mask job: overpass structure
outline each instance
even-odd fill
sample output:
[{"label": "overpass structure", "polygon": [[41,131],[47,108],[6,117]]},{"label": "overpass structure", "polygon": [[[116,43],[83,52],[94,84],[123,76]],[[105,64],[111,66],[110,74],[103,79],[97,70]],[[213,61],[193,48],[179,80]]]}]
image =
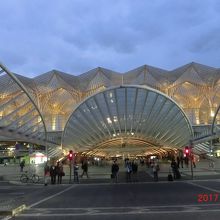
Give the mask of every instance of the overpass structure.
[{"label": "overpass structure", "polygon": [[191,142],[192,146],[194,146],[194,151],[197,153],[205,152],[208,153],[212,153],[215,146],[214,145],[213,140],[219,139],[220,135],[220,124],[218,123],[217,122],[217,118],[219,118],[220,110],[220,105],[219,105],[214,115],[212,123],[210,129],[207,129],[203,134],[198,137],[195,137]]}]

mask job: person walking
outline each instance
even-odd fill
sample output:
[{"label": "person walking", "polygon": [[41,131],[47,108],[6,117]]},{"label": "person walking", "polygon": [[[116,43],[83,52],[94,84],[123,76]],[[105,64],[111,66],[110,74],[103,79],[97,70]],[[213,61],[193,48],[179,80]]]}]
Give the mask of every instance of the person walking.
[{"label": "person walking", "polygon": [[180,158],[181,157],[177,156],[177,164],[178,170],[180,167]]},{"label": "person walking", "polygon": [[23,168],[25,167],[25,160],[23,159],[20,163],[20,172],[23,172]]},{"label": "person walking", "polygon": [[194,155],[192,154],[191,158],[193,166],[193,168],[196,168],[195,160],[196,162],[196,160]]},{"label": "person walking", "polygon": [[83,160],[82,165],[82,167],[81,167],[83,171],[82,175],[81,173],[81,179],[84,175],[84,174],[88,177],[86,178],[90,178],[88,176],[88,162],[85,158],[85,160]]},{"label": "person walking", "polygon": [[173,173],[174,179],[180,179],[181,177],[178,167],[178,166],[176,162],[174,158],[171,163],[171,165]]},{"label": "person walking", "polygon": [[112,165],[111,170],[112,174],[111,175],[112,179],[114,179],[117,184],[118,180],[118,177],[119,167],[115,159]]},{"label": "person walking", "polygon": [[183,168],[183,164],[184,160],[183,156],[180,157],[181,168]]},{"label": "person walking", "polygon": [[56,183],[61,184],[62,184],[62,178],[64,175],[63,166],[61,162],[57,162],[56,170],[58,178],[58,182]]},{"label": "person walking", "polygon": [[47,161],[44,167],[44,185],[47,186],[48,184],[48,179],[50,175],[50,168],[48,164],[48,163]]},{"label": "person walking", "polygon": [[138,181],[137,177],[138,165],[136,161],[134,160],[133,160],[131,165],[132,169],[132,173],[133,181],[136,182]]},{"label": "person walking", "polygon": [[127,182],[131,182],[131,177],[132,169],[131,162],[128,160],[126,164],[126,180]]},{"label": "person walking", "polygon": [[56,184],[56,176],[57,174],[56,167],[53,163],[50,168],[51,183],[52,185],[55,184]]},{"label": "person walking", "polygon": [[154,180],[155,181],[157,182],[158,181],[158,177],[159,165],[155,162],[154,162],[152,170],[153,170]]},{"label": "person walking", "polygon": [[79,182],[79,177],[78,170],[79,172],[79,167],[76,161],[74,163],[74,182],[80,183]]}]

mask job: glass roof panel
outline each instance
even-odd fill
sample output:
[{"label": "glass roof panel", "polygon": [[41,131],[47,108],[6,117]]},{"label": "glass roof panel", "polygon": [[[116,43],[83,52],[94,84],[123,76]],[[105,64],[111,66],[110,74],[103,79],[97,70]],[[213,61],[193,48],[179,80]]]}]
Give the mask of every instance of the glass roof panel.
[{"label": "glass roof panel", "polygon": [[45,143],[46,137],[46,129],[43,118],[35,102],[36,97],[34,97],[33,92],[25,87],[17,77],[13,74],[5,67],[0,63],[0,75],[4,75],[4,80],[1,80],[0,85],[1,94],[0,97],[0,133],[1,137],[9,138],[14,137],[12,138],[16,140],[32,142],[38,144]]},{"label": "glass roof panel", "polygon": [[[155,90],[145,86],[129,86],[125,85],[123,86],[110,88],[106,90],[93,95],[82,102],[71,115],[65,127],[62,139],[62,143],[64,147],[71,148],[83,151],[88,148],[91,149],[100,146],[104,146],[102,143],[111,148],[111,144],[115,143],[115,146],[120,147],[123,143],[127,146],[135,146],[133,143],[134,139],[136,144],[144,143],[145,147],[153,146],[172,147],[176,148],[188,145],[193,135],[191,124],[179,106],[167,96]],[[132,151],[131,147],[128,149]]]}]

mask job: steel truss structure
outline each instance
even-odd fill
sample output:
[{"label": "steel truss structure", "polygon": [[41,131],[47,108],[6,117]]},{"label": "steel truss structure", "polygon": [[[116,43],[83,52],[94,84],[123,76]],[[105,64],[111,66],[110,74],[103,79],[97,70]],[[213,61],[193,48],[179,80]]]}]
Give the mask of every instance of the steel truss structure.
[{"label": "steel truss structure", "polygon": [[42,116],[35,102],[35,97],[30,90],[29,92],[15,75],[10,72],[4,65],[0,64],[0,77],[1,75],[0,85],[0,139],[7,139],[19,141],[23,141],[35,143],[44,145],[46,140],[46,127]]},{"label": "steel truss structure", "polygon": [[[43,140],[47,129],[48,139],[59,145],[61,144],[61,136],[59,135],[64,130],[67,120],[72,114],[75,108],[88,97],[93,95],[100,91],[104,91],[116,86],[125,85],[145,85],[163,93],[175,101],[185,114],[190,121],[195,131],[197,127],[206,128],[212,124],[213,118],[220,102],[220,70],[215,68],[196,63],[190,63],[170,71],[147,65],[144,65],[124,73],[119,73],[114,71],[99,67],[77,76],[55,70],[45,73],[33,78],[25,77],[17,74],[13,74],[2,65],[0,69],[0,114],[1,140],[7,139],[6,136],[10,139],[13,135],[14,139],[26,138],[30,140],[32,136],[34,140],[40,139]],[[220,124],[220,113],[215,116],[215,125]],[[151,144],[149,137],[146,143]],[[108,144],[103,142],[103,147]],[[110,125],[107,123],[108,131]],[[112,123],[114,125],[114,117]]]},{"label": "steel truss structure", "polygon": [[148,154],[149,150],[152,151],[168,148],[177,148],[189,144],[189,140],[193,138],[193,130],[189,121],[182,109],[176,103],[163,93],[145,86],[124,85],[117,87],[113,87],[93,95],[82,102],[75,110],[70,117],[65,127],[62,140],[65,147],[72,148],[77,151],[95,150],[96,154],[100,155],[104,152],[103,157],[107,152],[111,153],[116,151],[119,154],[126,151],[132,153]]}]

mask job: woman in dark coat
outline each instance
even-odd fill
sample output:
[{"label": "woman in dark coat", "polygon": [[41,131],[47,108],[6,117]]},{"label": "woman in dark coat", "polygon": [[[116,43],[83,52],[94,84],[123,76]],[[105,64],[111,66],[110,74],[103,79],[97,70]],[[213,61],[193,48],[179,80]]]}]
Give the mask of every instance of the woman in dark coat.
[{"label": "woman in dark coat", "polygon": [[51,165],[50,169],[51,183],[52,184],[56,184],[56,177],[57,173],[56,166],[55,165]]},{"label": "woman in dark coat", "polygon": [[62,163],[58,162],[56,167],[58,178],[58,184],[61,184],[62,182],[62,178],[64,175]]}]

